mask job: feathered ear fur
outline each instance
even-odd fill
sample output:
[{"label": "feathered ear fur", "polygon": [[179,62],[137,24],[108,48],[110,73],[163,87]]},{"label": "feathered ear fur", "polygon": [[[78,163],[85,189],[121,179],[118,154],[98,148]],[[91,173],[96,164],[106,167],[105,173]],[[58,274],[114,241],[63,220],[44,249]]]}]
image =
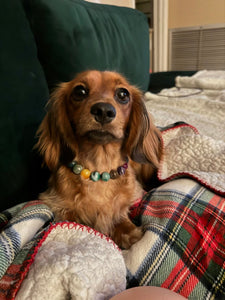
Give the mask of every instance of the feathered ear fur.
[{"label": "feathered ear fur", "polygon": [[64,152],[69,150],[72,152],[69,145],[71,145],[70,141],[70,137],[74,136],[67,114],[66,107],[66,83],[64,83],[53,93],[47,105],[48,111],[41,124],[37,132],[39,138],[35,148],[37,148],[42,156],[44,157],[44,161],[45,163],[51,171],[55,170],[57,168],[60,161],[63,157]]},{"label": "feathered ear fur", "polygon": [[160,133],[151,120],[144,103],[143,96],[138,90],[133,95],[133,100],[131,112],[129,121],[127,129],[127,137],[125,143],[125,150],[133,161],[143,164],[150,163],[157,169],[161,155],[161,144]]}]

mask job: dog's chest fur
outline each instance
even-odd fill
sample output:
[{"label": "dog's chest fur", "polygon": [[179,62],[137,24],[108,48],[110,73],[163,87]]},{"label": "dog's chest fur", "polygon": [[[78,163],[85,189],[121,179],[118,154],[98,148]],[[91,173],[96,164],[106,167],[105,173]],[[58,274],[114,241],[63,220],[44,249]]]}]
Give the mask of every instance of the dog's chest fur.
[{"label": "dog's chest fur", "polygon": [[126,217],[130,207],[134,202],[138,198],[142,195],[142,188],[138,182],[137,182],[132,168],[128,167],[126,173],[116,179],[105,182],[101,180],[94,182],[89,179],[83,179],[78,175],[73,174],[67,167],[61,167],[54,177],[50,178],[50,188],[45,192],[41,194],[40,199],[50,206],[55,214],[56,220],[61,220],[73,221],[87,225],[106,234],[110,234],[112,227]]}]

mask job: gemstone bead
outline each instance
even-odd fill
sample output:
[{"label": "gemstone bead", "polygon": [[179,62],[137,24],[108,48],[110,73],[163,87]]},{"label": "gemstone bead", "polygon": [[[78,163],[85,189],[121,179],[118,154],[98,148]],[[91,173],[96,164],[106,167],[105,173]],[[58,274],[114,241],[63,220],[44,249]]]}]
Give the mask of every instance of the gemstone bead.
[{"label": "gemstone bead", "polygon": [[125,169],[129,168],[128,167],[128,163],[126,163],[128,162],[124,163],[122,167]]},{"label": "gemstone bead", "polygon": [[115,179],[119,177],[119,175],[117,171],[115,170],[111,170],[110,173],[110,177],[111,179]]},{"label": "gemstone bead", "polygon": [[107,181],[111,179],[115,179],[119,177],[120,175],[124,175],[128,166],[128,159],[126,156],[125,162],[121,167],[120,165],[117,169],[113,169],[109,172],[111,173],[105,172],[104,171],[101,175],[100,173],[96,171],[92,172],[88,169],[85,168],[76,161],[74,161],[70,162],[67,166],[68,167],[77,175],[79,175],[84,179],[90,179],[95,182],[99,180],[100,179],[103,181]]},{"label": "gemstone bead", "polygon": [[110,178],[110,174],[107,172],[103,172],[101,175],[102,182],[103,181],[108,181]]},{"label": "gemstone bead", "polygon": [[81,165],[77,164],[75,164],[73,168],[73,172],[77,175],[80,174],[83,168]]},{"label": "gemstone bead", "polygon": [[89,178],[91,173],[90,170],[86,169],[83,169],[80,174],[82,178],[87,179]]},{"label": "gemstone bead", "polygon": [[97,182],[100,178],[100,173],[96,171],[95,171],[91,173],[90,177],[92,181]]},{"label": "gemstone bead", "polygon": [[124,175],[126,170],[123,166],[121,166],[117,168],[117,171],[119,175]]}]

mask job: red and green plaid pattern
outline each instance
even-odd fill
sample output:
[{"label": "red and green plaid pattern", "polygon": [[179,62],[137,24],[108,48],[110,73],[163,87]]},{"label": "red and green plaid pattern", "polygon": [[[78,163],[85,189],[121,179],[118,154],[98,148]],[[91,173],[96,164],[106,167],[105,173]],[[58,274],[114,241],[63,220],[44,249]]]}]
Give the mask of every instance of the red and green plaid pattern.
[{"label": "red and green plaid pattern", "polygon": [[[127,287],[146,285],[159,286],[172,290],[191,300],[225,300],[225,198],[215,194],[193,180],[189,179],[175,179],[144,195],[143,199],[135,204],[131,211],[131,218],[138,224],[143,226],[146,231],[141,241],[137,243],[129,250],[123,252],[127,270]],[[14,261],[9,267],[0,281],[0,299],[13,299],[30,267],[40,246],[39,242],[47,228],[42,232],[33,236],[29,242],[15,255]],[[29,219],[38,211],[38,218],[46,214],[45,208],[40,212],[41,204],[37,202],[32,202],[28,205],[4,212],[1,216],[0,224],[4,234],[4,229],[9,227],[9,220],[14,216],[20,216],[13,220],[12,225],[23,221],[22,214],[25,213],[24,218]],[[30,213],[27,215],[27,208]]]},{"label": "red and green plaid pattern", "polygon": [[53,218],[53,214],[48,207],[39,201],[29,201],[31,202],[22,203],[5,211],[0,214],[0,300],[10,300],[14,299],[16,294],[32,263],[35,255],[38,249],[37,245],[41,239],[46,229],[48,224]]},{"label": "red and green plaid pattern", "polygon": [[210,299],[225,299],[225,199],[214,194],[200,184],[188,179],[179,179],[164,185],[153,191],[145,195],[143,201],[133,207],[131,215],[137,223],[142,224],[147,231],[144,237],[146,246],[149,244],[149,249],[142,255],[137,243],[136,249],[124,257],[127,262],[132,261],[132,258],[139,256],[139,263],[134,266],[128,262],[128,287],[143,285],[152,285],[164,287],[174,291],[189,299],[201,300]]}]

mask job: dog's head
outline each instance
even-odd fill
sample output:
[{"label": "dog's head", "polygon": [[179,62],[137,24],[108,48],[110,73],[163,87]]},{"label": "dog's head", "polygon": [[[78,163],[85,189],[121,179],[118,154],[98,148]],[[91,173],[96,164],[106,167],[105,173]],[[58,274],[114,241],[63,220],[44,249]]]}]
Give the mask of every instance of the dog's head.
[{"label": "dog's head", "polygon": [[63,83],[56,89],[48,103],[48,111],[38,130],[39,140],[37,145],[46,163],[50,170],[56,169],[60,162],[67,153],[73,153],[74,156],[79,149],[81,144],[85,143],[91,145],[119,144],[121,150],[124,154],[129,156],[135,161],[142,163],[150,162],[154,165],[158,165],[158,156],[159,134],[155,127],[150,120],[144,104],[142,93],[135,87],[129,84],[125,78],[118,73],[112,72],[87,71],[80,74],[70,82]]}]

